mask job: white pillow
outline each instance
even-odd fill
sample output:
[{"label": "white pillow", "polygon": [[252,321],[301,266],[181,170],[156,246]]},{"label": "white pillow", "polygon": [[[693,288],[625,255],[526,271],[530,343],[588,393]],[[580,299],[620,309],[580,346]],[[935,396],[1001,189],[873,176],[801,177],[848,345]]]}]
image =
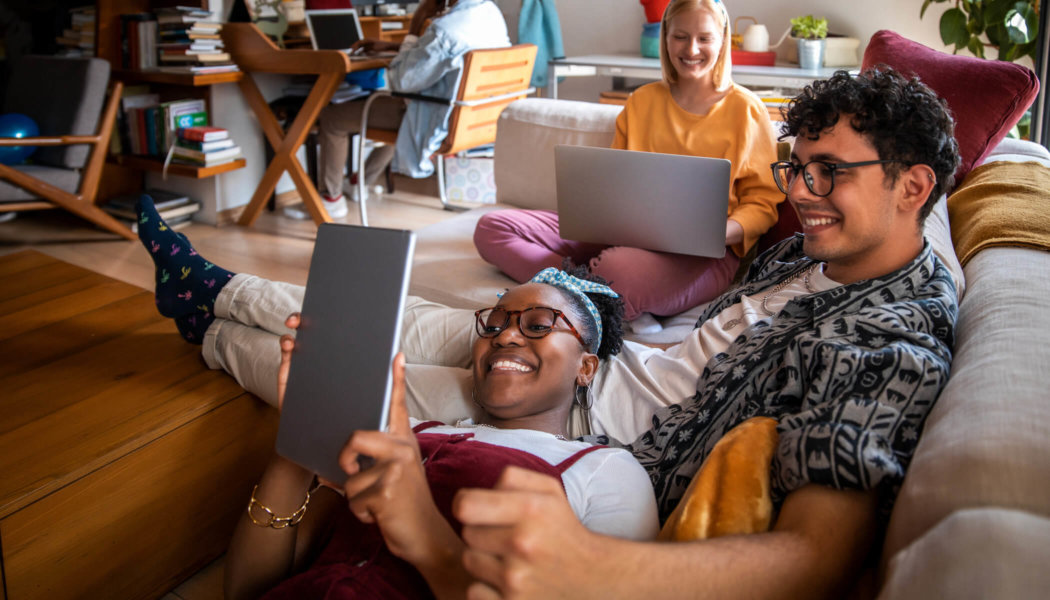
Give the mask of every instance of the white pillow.
[{"label": "white pillow", "polygon": [[947,196],[942,195],[925,221],[924,236],[929,240],[936,255],[948,268],[957,289],[958,300],[961,302],[965,289],[965,279],[962,266],[956,255],[951,236],[947,207]]}]

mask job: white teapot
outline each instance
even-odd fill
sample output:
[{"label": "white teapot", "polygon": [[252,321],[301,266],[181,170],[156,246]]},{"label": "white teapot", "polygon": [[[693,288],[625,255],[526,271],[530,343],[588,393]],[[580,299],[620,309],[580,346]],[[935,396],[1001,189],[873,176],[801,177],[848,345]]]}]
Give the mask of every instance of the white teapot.
[{"label": "white teapot", "polygon": [[769,34],[767,29],[764,25],[755,23],[749,26],[743,35],[742,44],[743,50],[750,52],[765,52],[769,50]]}]

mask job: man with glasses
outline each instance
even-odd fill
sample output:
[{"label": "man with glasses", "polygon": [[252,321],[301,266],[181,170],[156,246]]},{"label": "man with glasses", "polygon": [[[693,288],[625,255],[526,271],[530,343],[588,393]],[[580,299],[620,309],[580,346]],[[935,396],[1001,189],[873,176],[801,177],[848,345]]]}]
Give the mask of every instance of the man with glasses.
[{"label": "man with glasses", "polygon": [[704,459],[726,432],[752,416],[777,418],[779,438],[769,476],[777,520],[770,532],[678,544],[637,543],[589,534],[573,520],[556,482],[508,468],[496,489],[462,491],[454,513],[465,525],[466,567],[477,578],[472,597],[571,597],[579,594],[635,598],[653,594],[723,597],[840,597],[846,594],[885,523],[928,412],[948,378],[957,302],[954,283],[923,237],[923,223],[938,198],[951,187],[959,158],[947,105],[921,83],[884,69],[867,71],[852,79],[845,71],[811,86],[792,102],[786,116],[786,135],[796,137],[791,160],[772,164],[773,177],[798,214],[804,234],[781,243],[756,259],[742,284],[711,303],[687,340],[664,351],[629,347],[596,378],[596,408],[617,395],[627,399],[616,408],[636,412],[617,425],[611,416],[591,415],[599,430],[636,441],[627,446],[650,473],[663,520],[674,510]]}]

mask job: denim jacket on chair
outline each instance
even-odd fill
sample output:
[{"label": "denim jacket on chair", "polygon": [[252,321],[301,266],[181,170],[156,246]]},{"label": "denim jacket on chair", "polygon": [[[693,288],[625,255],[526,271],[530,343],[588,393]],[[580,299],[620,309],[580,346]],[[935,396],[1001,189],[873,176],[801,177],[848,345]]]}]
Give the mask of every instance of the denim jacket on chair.
[{"label": "denim jacket on chair", "polygon": [[[407,36],[402,43],[399,53],[389,65],[387,75],[392,90],[442,98],[452,98],[459,86],[464,54],[473,49],[506,47],[510,45],[506,24],[498,7],[489,0],[459,0],[447,13],[434,19],[421,37]],[[448,133],[448,123],[451,107],[435,103],[410,100],[398,134],[393,165],[394,171],[416,178],[428,177],[435,170],[430,157],[441,145]]]}]

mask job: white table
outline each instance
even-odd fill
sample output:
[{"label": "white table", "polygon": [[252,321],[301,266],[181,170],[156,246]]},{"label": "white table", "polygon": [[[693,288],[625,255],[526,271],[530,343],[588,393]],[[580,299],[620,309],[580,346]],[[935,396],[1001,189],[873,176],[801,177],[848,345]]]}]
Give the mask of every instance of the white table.
[{"label": "white table", "polygon": [[[642,57],[637,55],[603,55],[597,54],[551,60],[548,66],[549,72],[547,92],[548,97],[557,98],[557,77],[599,76],[626,77],[657,80],[662,77],[659,59]],[[732,68],[732,78],[734,82],[744,86],[764,86],[796,89],[804,87],[816,80],[826,79],[841,68],[824,68],[814,71],[804,70],[794,66],[734,66]]]}]

